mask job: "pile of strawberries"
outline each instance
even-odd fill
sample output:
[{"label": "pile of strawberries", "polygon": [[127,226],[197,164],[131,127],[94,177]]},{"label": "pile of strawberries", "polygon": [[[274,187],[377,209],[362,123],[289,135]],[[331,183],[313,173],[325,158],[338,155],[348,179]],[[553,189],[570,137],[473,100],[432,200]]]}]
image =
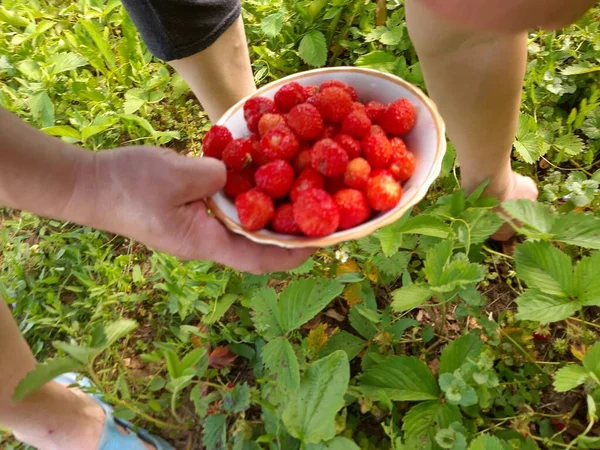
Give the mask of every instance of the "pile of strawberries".
[{"label": "pile of strawberries", "polygon": [[203,156],[221,159],[227,167],[227,181],[223,192],[234,201],[242,227],[251,232],[268,226],[276,233],[312,236],[326,236],[338,230],[350,229],[368,220],[374,213],[390,210],[398,204],[402,195],[401,184],[412,176],[416,165],[415,155],[408,151],[401,137],[413,129],[416,119],[416,109],[407,99],[400,99],[388,106],[374,101],[364,104],[358,101],[354,87],[337,80],[329,80],[318,86],[302,86],[295,82],[284,85],[275,95],[273,100],[260,96],[249,99],[242,108],[251,136],[234,139],[226,127],[213,125],[203,140]]}]

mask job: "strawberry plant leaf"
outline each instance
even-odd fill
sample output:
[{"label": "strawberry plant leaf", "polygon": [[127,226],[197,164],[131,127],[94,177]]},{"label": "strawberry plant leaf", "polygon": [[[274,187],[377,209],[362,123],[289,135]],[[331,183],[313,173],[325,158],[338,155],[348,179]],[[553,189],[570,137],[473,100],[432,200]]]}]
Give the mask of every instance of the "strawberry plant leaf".
[{"label": "strawberry plant leaf", "polygon": [[276,37],[280,32],[283,26],[284,15],[284,11],[280,11],[263,18],[260,24],[260,28],[267,37],[272,38]]},{"label": "strawberry plant leaf", "polygon": [[399,277],[400,275],[406,268],[410,259],[410,253],[406,252],[397,252],[390,257],[386,257],[385,255],[381,254],[376,255],[373,259],[373,264],[384,274],[394,277]]},{"label": "strawberry plant leaf", "polygon": [[528,289],[519,297],[515,300],[518,306],[518,318],[521,320],[530,320],[539,322],[543,324],[560,321],[565,319],[581,308],[580,304],[571,301],[567,298],[563,297],[555,297],[544,293],[536,288]]},{"label": "strawberry plant leaf", "polygon": [[476,334],[471,333],[462,336],[444,347],[441,355],[439,367],[439,374],[447,373],[451,373],[460,368],[465,361],[469,358],[475,358],[480,354],[483,343]]},{"label": "strawberry plant leaf", "polygon": [[283,332],[280,325],[279,318],[277,294],[275,290],[270,288],[260,288],[254,295],[251,304],[251,308],[253,312],[253,322],[258,332],[267,339],[271,339],[284,333]]},{"label": "strawberry plant leaf", "polygon": [[453,244],[453,240],[444,240],[436,245],[427,253],[424,265],[424,272],[430,284],[436,286],[440,285],[440,281],[444,270],[444,268],[452,256]]},{"label": "strawberry plant leaf", "polygon": [[337,351],[326,357],[310,364],[302,379],[299,390],[289,401],[283,413],[283,421],[290,434],[305,443],[317,443],[333,439],[336,433],[335,419],[338,412],[344,405],[344,396],[348,387],[350,375],[348,358],[343,351]]},{"label": "strawberry plant leaf", "polygon": [[52,127],[54,124],[55,107],[48,95],[47,91],[43,90],[32,95],[29,99],[29,105],[33,119],[40,123],[42,127]]},{"label": "strawberry plant leaf", "polygon": [[529,164],[533,164],[545,153],[542,139],[535,133],[531,132],[516,138],[514,142],[514,146],[516,151],[523,161]]},{"label": "strawberry plant leaf", "polygon": [[565,392],[573,389],[586,382],[589,377],[589,372],[583,367],[579,365],[572,365],[561,368],[554,374],[554,380],[553,384],[554,388],[557,392]]},{"label": "strawberry plant leaf", "polygon": [[450,227],[443,220],[431,215],[419,215],[409,219],[401,226],[397,230],[398,233],[423,235],[445,239],[450,235]]},{"label": "strawberry plant leaf", "polygon": [[450,263],[444,268],[443,272],[437,282],[438,283],[430,288],[434,291],[443,293],[450,292],[460,287],[465,287],[483,280],[485,273],[484,268],[480,265],[474,263],[470,263],[466,257],[462,257],[456,259]]},{"label": "strawberry plant leaf", "polygon": [[342,330],[331,336],[323,347],[320,352],[319,357],[325,357],[338,350],[342,350],[346,352],[349,360],[354,359],[365,347],[366,341],[352,334]]},{"label": "strawberry plant leaf", "polygon": [[371,68],[377,70],[387,72],[393,72],[396,65],[397,57],[392,53],[385,51],[377,50],[366,54],[359,56],[355,62],[356,66],[363,67]]},{"label": "strawberry plant leaf", "polygon": [[597,276],[600,271],[600,252],[596,252],[592,255],[581,259],[576,265],[574,275],[574,282],[576,291],[576,295],[580,303],[586,306],[596,306],[600,305],[600,277]]},{"label": "strawberry plant leaf", "polygon": [[62,126],[54,126],[40,129],[47,134],[58,137],[64,137],[73,139],[76,141],[69,141],[71,142],[75,142],[81,139],[80,133],[75,129],[69,126],[60,125]]},{"label": "strawberry plant leaf", "polygon": [[434,442],[435,435],[439,429],[447,428],[455,422],[462,423],[462,415],[458,407],[446,403],[442,403],[438,400],[430,400],[418,404],[410,409],[403,419],[402,429],[404,433],[407,447],[411,449],[418,448],[418,443],[427,442]]},{"label": "strawberry plant leaf", "polygon": [[299,367],[297,357],[289,341],[284,337],[278,337],[264,346],[262,355],[265,366],[273,375],[277,381],[277,385],[284,391],[295,391],[300,386],[300,378]]},{"label": "strawberry plant leaf", "polygon": [[327,52],[326,39],[322,32],[316,30],[312,30],[303,37],[300,43],[298,50],[300,56],[305,63],[313,67],[321,67],[325,65],[326,61]]},{"label": "strawberry plant leaf", "polygon": [[576,213],[565,214],[558,217],[552,227],[552,232],[555,236],[552,239],[572,245],[594,249],[600,249],[600,218],[594,216],[590,214]]},{"label": "strawberry plant leaf", "polygon": [[84,368],[84,364],[70,357],[58,357],[46,361],[42,363],[38,363],[35,368],[26,375],[19,383],[13,395],[13,401],[17,402],[23,399],[58,376],[70,372],[79,372]]},{"label": "strawberry plant leaf", "polygon": [[504,220],[495,213],[484,209],[468,209],[462,214],[460,218],[468,223],[469,229],[470,244],[475,245],[484,242],[493,234],[497,231],[504,222]]},{"label": "strawberry plant leaf", "polygon": [[535,288],[548,295],[555,296],[568,297],[573,291],[573,272],[571,259],[565,254],[548,242],[525,242],[517,247],[514,257],[517,273],[520,278],[527,283],[529,287]]},{"label": "strawberry plant leaf", "polygon": [[230,390],[223,395],[223,410],[234,413],[239,413],[247,410],[250,406],[251,401],[250,396],[250,387],[247,383],[237,384]]},{"label": "strawberry plant leaf", "polygon": [[487,434],[483,434],[471,442],[468,450],[506,450],[501,440],[493,436]]},{"label": "strawberry plant leaf", "polygon": [[573,134],[566,134],[561,136],[560,136],[554,141],[553,145],[562,153],[570,157],[578,156],[580,154],[584,151],[585,147],[584,143],[580,137]]},{"label": "strawberry plant leaf", "polygon": [[329,441],[318,444],[309,444],[306,446],[306,450],[360,450],[360,447],[353,441],[347,438],[339,436]]},{"label": "strawberry plant leaf", "polygon": [[431,290],[425,285],[410,284],[412,285],[405,286],[393,291],[392,294],[393,301],[391,306],[395,311],[400,312],[406,311],[420,306],[426,302],[431,298],[432,294]]},{"label": "strawberry plant leaf", "polygon": [[583,366],[589,371],[594,373],[598,377],[600,377],[600,343],[597,343],[589,349],[586,353],[583,360]]},{"label": "strawberry plant leaf", "polygon": [[211,306],[211,312],[203,316],[202,322],[208,325],[213,324],[219,321],[223,317],[239,297],[235,294],[226,294],[221,297],[213,302]]},{"label": "strawberry plant leaf", "polygon": [[72,52],[60,52],[53,55],[48,59],[47,63],[50,67],[49,73],[54,75],[63,72],[76,69],[80,67],[84,66],[88,64],[88,60],[82,56]]},{"label": "strawberry plant leaf", "polygon": [[352,327],[363,337],[368,340],[373,339],[376,335],[378,331],[377,327],[369,320],[361,314],[359,309],[356,307],[356,306],[352,307],[349,313],[349,321]]},{"label": "strawberry plant leaf", "polygon": [[544,234],[549,235],[552,231],[553,224],[556,219],[556,215],[552,211],[549,205],[529,200],[520,199],[522,200],[511,200],[502,203],[503,209],[514,219],[522,223],[525,228]]},{"label": "strawberry plant leaf", "polygon": [[439,395],[439,389],[436,380],[427,365],[416,357],[398,356],[392,356],[387,358],[382,362],[368,369],[361,378],[360,386],[361,390],[369,395],[375,395],[380,391],[384,392],[391,401],[416,401],[437,399]]},{"label": "strawberry plant leaf", "polygon": [[214,414],[205,418],[203,425],[203,438],[202,442],[206,449],[207,450],[221,450],[227,448],[227,442],[226,415],[222,414]]},{"label": "strawberry plant leaf", "polygon": [[331,301],[342,293],[344,287],[341,283],[332,280],[311,278],[294,281],[288,285],[281,295],[279,300],[278,307],[281,327],[284,332],[288,332],[298,328],[311,319],[328,305]]}]

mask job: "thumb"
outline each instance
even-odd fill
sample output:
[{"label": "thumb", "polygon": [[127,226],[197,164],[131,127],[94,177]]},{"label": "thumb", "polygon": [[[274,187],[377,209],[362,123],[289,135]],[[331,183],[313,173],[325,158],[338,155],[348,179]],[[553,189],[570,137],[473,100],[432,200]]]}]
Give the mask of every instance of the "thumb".
[{"label": "thumb", "polygon": [[201,200],[211,196],[223,188],[226,182],[226,169],[224,164],[220,161],[216,159],[207,157],[189,157],[179,156],[175,175],[179,177],[181,200],[185,203]]}]

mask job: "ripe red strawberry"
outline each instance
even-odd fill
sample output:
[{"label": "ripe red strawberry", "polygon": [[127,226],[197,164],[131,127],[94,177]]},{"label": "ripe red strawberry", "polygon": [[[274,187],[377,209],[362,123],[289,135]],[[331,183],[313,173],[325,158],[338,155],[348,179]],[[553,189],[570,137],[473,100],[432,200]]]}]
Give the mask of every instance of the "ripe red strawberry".
[{"label": "ripe red strawberry", "polygon": [[359,157],[354,159],[349,162],[344,175],[344,182],[348,187],[365,191],[371,172],[371,168],[368,162],[363,158]]},{"label": "ripe red strawberry", "polygon": [[276,209],[274,218],[271,223],[271,227],[275,232],[283,234],[289,234],[293,235],[300,234],[300,230],[294,219],[293,210],[293,205],[290,203],[286,203],[281,205]]},{"label": "ripe red strawberry", "polygon": [[389,166],[389,170],[398,181],[402,182],[406,181],[411,178],[414,173],[416,166],[416,159],[413,153],[406,151],[399,155],[394,155],[394,158]]},{"label": "ripe red strawberry", "polygon": [[414,127],[416,120],[416,111],[413,105],[408,100],[403,98],[389,105],[381,116],[378,122],[386,132],[396,135],[403,135],[409,132]]},{"label": "ripe red strawberry", "polygon": [[395,207],[399,202],[402,196],[402,189],[400,185],[389,171],[381,170],[373,174],[368,180],[366,193],[370,206],[376,211],[386,211]]},{"label": "ripe red strawberry", "polygon": [[325,177],[325,190],[332,195],[333,195],[340,190],[346,188],[343,174],[342,176],[330,177]]},{"label": "ripe red strawberry", "polygon": [[339,125],[335,124],[329,124],[324,126],[324,128],[322,132],[317,138],[316,140],[326,139],[326,138],[330,139],[334,139],[339,133],[340,129]]},{"label": "ripe red strawberry", "polygon": [[394,137],[389,140],[392,148],[392,153],[391,160],[393,161],[398,158],[404,153],[408,150],[402,138],[396,137]]},{"label": "ripe red strawberry", "polygon": [[333,80],[328,80],[322,83],[320,86],[321,91],[328,88],[332,87],[336,87],[344,89],[350,96],[353,102],[357,100],[357,94],[355,88],[345,83],[338,80],[332,79]]},{"label": "ripe red strawberry", "polygon": [[277,113],[278,111],[276,106],[273,100],[261,96],[257,97],[254,97],[247,100],[243,107],[244,117],[250,131],[257,132],[260,119],[264,114],[271,113]]},{"label": "ripe red strawberry", "polygon": [[261,137],[256,134],[252,134],[249,139],[252,145],[252,151],[251,153],[252,157],[252,161],[254,165],[261,166],[269,162],[270,162],[263,154],[261,148]]},{"label": "ripe red strawberry", "polygon": [[352,110],[353,101],[350,95],[347,91],[339,87],[330,87],[320,91],[317,95],[316,106],[319,110],[324,120],[333,123],[340,123]]},{"label": "ripe red strawberry", "polygon": [[311,85],[307,85],[303,87],[305,95],[307,99],[315,95],[319,92],[319,87],[317,86]]},{"label": "ripe red strawberry", "polygon": [[311,153],[310,148],[306,148],[301,150],[294,156],[293,161],[293,166],[297,174],[299,174],[306,168],[311,166]]},{"label": "ripe red strawberry", "polygon": [[353,107],[352,111],[354,112],[358,112],[368,116],[367,113],[366,107],[363,103],[356,101],[354,102],[353,103]]},{"label": "ripe red strawberry", "polygon": [[290,192],[290,197],[293,203],[296,201],[300,194],[309,189],[315,188],[320,189],[324,189],[325,183],[323,176],[313,169],[308,167],[303,170],[295,181]]},{"label": "ripe red strawberry", "polygon": [[324,236],[335,232],[339,224],[340,215],[336,204],[330,194],[323,190],[319,189],[309,189],[301,194],[293,205],[293,210],[294,218],[298,226],[303,233],[308,236]]},{"label": "ripe red strawberry", "polygon": [[296,82],[291,82],[281,87],[275,94],[274,99],[276,104],[280,111],[285,113],[291,110],[295,106],[305,101],[307,97],[302,86]]},{"label": "ripe red strawberry", "polygon": [[348,229],[356,226],[362,223],[368,219],[371,213],[371,210],[365,194],[358,190],[352,189],[342,189],[335,194],[333,198],[337,205],[340,214],[339,229],[342,230]]},{"label": "ripe red strawberry", "polygon": [[387,135],[383,128],[378,125],[372,125],[371,130],[371,134],[376,135],[376,134],[385,136],[386,138],[387,136]]},{"label": "ripe red strawberry", "polygon": [[304,103],[295,106],[290,110],[287,116],[287,124],[296,134],[300,139],[311,140],[320,135],[323,130],[324,125],[323,120],[317,108],[309,103]]},{"label": "ripe red strawberry", "polygon": [[254,169],[250,167],[240,172],[231,170],[227,171],[226,183],[223,189],[226,196],[234,200],[239,195],[246,192],[254,187]]},{"label": "ripe red strawberry", "polygon": [[236,197],[235,206],[241,223],[244,228],[249,231],[255,231],[263,228],[272,220],[275,211],[273,201],[269,196],[256,187]]},{"label": "ripe red strawberry", "polygon": [[324,175],[330,177],[339,176],[344,174],[349,159],[347,153],[341,146],[331,139],[324,139],[317,142],[314,146],[311,152],[311,167]]},{"label": "ripe red strawberry", "polygon": [[370,119],[364,114],[359,112],[354,111],[344,118],[341,129],[343,133],[345,133],[355,137],[361,139],[365,137],[370,133],[372,124]]},{"label": "ripe red strawberry", "polygon": [[233,138],[229,130],[225,126],[213,125],[206,134],[203,140],[203,156],[210,157],[221,159],[224,150],[233,139]]},{"label": "ripe red strawberry", "polygon": [[223,162],[229,170],[240,171],[251,163],[253,150],[250,138],[239,138],[230,142],[223,152],[222,157]]},{"label": "ripe red strawberry", "polygon": [[391,158],[392,150],[389,140],[384,136],[380,134],[371,134],[362,140],[361,144],[365,157],[373,169],[382,168],[386,166]]},{"label": "ripe red strawberry", "polygon": [[258,123],[258,131],[261,137],[269,130],[279,125],[286,125],[285,118],[280,114],[267,113],[263,115],[260,119]]},{"label": "ripe red strawberry", "polygon": [[359,141],[350,136],[346,134],[338,134],[334,139],[335,143],[336,142],[347,152],[349,159],[353,159],[359,157],[362,153],[362,149]]},{"label": "ripe red strawberry", "polygon": [[385,111],[387,109],[386,105],[376,101],[372,101],[367,103],[365,109],[368,116],[372,122],[378,122],[381,116]]},{"label": "ripe red strawberry", "polygon": [[299,148],[300,143],[292,131],[287,126],[278,126],[268,131],[261,139],[261,154],[267,159],[271,161],[279,159],[288,160],[292,158],[295,155]]},{"label": "ripe red strawberry", "polygon": [[256,186],[271,197],[275,199],[284,197],[290,190],[294,181],[294,171],[291,165],[286,161],[280,160],[276,160],[258,168],[254,175]]}]

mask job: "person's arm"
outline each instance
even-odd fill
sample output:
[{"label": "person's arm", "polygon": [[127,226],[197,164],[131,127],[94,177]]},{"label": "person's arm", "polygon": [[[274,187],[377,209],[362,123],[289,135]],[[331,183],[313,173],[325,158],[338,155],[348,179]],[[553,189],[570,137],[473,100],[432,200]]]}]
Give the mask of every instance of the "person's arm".
[{"label": "person's arm", "polygon": [[167,149],[154,147],[128,147],[95,153],[70,145],[43,133],[28,125],[12,114],[0,108],[0,206],[29,211],[42,216],[69,221],[125,236],[139,241],[154,249],[167,252],[184,259],[196,259],[209,260],[228,265],[239,270],[258,273],[286,270],[298,266],[311,254],[310,250],[293,251],[254,243],[240,236],[229,233],[218,220],[208,215],[203,199],[212,195],[225,185],[225,168],[221,161],[210,158],[192,158],[179,155]]}]

